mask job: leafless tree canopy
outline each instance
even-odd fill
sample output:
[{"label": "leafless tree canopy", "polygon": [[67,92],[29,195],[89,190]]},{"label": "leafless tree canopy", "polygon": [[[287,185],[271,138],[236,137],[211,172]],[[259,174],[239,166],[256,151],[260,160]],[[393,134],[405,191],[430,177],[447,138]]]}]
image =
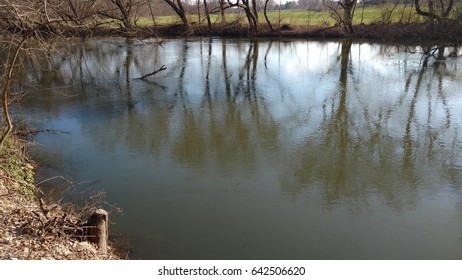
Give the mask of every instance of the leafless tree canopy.
[{"label": "leafless tree canopy", "polygon": [[53,15],[48,7],[45,6],[38,3],[38,1],[29,0],[18,2],[19,1],[1,0],[0,3],[0,16],[1,14],[0,25],[4,31],[6,29],[13,30],[31,30],[35,29],[39,25],[51,21]]},{"label": "leafless tree canopy", "polygon": [[2,146],[13,129],[13,123],[9,114],[9,96],[12,90],[11,86],[14,82],[15,72],[19,66],[22,55],[31,48],[28,44],[30,40],[34,40],[33,49],[49,52],[52,45],[47,42],[46,37],[57,35],[68,28],[77,28],[79,23],[83,24],[87,18],[94,14],[90,10],[91,6],[88,1],[75,2],[68,0],[28,0],[24,1],[4,0],[0,0],[0,25],[2,36],[0,40],[5,54],[3,60],[1,82],[1,97],[3,113],[2,124],[3,131],[0,135],[0,146]]},{"label": "leafless tree canopy", "polygon": [[324,6],[328,8],[331,12],[331,16],[336,20],[339,25],[342,25],[347,33],[354,33],[353,22],[353,17],[358,0],[340,0],[335,2],[328,0],[323,0]]},{"label": "leafless tree canopy", "polygon": [[454,4],[454,0],[442,0],[438,1],[430,0],[415,0],[416,12],[421,15],[432,19],[440,21],[448,18],[450,13],[453,8]]}]

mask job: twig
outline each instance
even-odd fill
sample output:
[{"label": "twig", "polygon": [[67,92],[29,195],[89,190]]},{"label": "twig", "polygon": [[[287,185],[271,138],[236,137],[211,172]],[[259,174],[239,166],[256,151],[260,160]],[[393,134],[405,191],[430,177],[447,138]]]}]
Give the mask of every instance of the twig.
[{"label": "twig", "polygon": [[163,64],[160,68],[152,72],[153,73],[146,74],[138,78],[139,79],[144,79],[150,76],[157,74],[157,73],[165,70],[168,68],[164,65]]},{"label": "twig", "polygon": [[38,200],[40,208],[42,211],[42,212],[47,219],[48,221],[48,214],[49,210],[45,208],[45,204],[42,198],[39,198]]},{"label": "twig", "polygon": [[48,178],[38,183],[36,183],[36,186],[38,186],[46,182],[56,179],[61,179],[66,181],[70,183],[70,181],[64,177],[62,176],[53,176],[55,177]]}]

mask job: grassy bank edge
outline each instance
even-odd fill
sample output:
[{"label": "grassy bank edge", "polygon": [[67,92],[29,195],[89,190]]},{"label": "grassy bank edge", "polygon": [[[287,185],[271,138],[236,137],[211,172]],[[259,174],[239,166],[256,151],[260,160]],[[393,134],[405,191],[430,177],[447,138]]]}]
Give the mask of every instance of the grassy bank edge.
[{"label": "grassy bank edge", "polygon": [[21,195],[30,196],[35,196],[36,190],[34,183],[35,173],[35,163],[27,157],[26,152],[27,142],[17,137],[13,136],[7,139],[4,146],[0,147],[0,166],[2,174],[2,183],[6,184],[9,191],[14,191]]}]

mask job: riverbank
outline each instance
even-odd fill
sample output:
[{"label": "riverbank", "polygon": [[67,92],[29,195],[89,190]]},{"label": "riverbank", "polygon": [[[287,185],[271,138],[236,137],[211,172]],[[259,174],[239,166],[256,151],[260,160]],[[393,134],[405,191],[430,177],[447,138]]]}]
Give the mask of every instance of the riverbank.
[{"label": "riverbank", "polygon": [[[352,39],[377,41],[384,42],[404,42],[417,43],[433,41],[441,41],[447,43],[460,43],[462,40],[462,25],[454,21],[450,21],[442,23],[431,22],[417,23],[371,24],[354,25],[355,31],[353,34],[348,34],[341,26],[301,26],[284,24],[271,30],[267,24],[260,23],[258,33],[253,35],[254,38],[305,38],[328,39],[343,39],[348,38]],[[213,24],[209,30],[208,25],[192,25],[189,31],[185,30],[184,26],[176,24],[151,27],[136,27],[130,30],[111,28],[97,28],[81,30],[75,34],[75,30],[67,32],[69,35],[85,37],[94,36],[120,36],[145,38],[150,37],[167,38],[190,37],[206,37],[211,36],[216,37],[229,38],[249,37],[248,25],[237,23],[230,23],[228,24]]]},{"label": "riverbank", "polygon": [[84,219],[84,213],[65,207],[65,205],[48,202],[38,196],[38,191],[34,185],[34,163],[27,158],[26,149],[27,143],[13,136],[1,149],[0,162],[0,259],[5,260],[25,259],[30,260],[68,260],[72,259],[87,260],[101,260],[118,258],[111,248],[107,254],[100,253],[94,245],[77,238]]},{"label": "riverbank", "polygon": [[[33,163],[27,160],[24,144],[18,138],[12,145],[14,156],[8,151],[2,152],[2,163],[7,162],[12,169],[2,169],[0,188],[0,259],[100,259],[113,258],[113,255],[100,255],[92,244],[74,239],[68,229],[78,228],[80,219],[70,214],[59,205],[51,203],[47,204],[33,196],[35,192],[33,185]],[[354,35],[345,34],[342,28],[336,27],[318,27],[306,28],[287,26],[271,33],[263,28],[257,37],[288,38],[346,38],[369,39],[374,38],[378,40],[394,42],[391,38],[402,38],[417,43],[421,42],[418,36],[429,35],[430,39],[444,40],[444,38],[453,38],[445,42],[457,42],[461,37],[458,28],[451,29],[446,32],[437,32],[435,25],[418,25],[420,29],[416,29],[416,25],[406,25],[401,28],[397,25],[389,26],[388,30],[383,26],[358,26]],[[172,26],[158,29],[141,29],[132,31],[116,30],[111,30],[109,34],[142,37],[163,34],[160,38],[173,36],[177,32],[178,36],[208,36],[208,30],[206,26],[196,26],[190,34],[183,34],[183,26]],[[228,25],[213,30],[212,36],[228,37],[245,37],[247,30],[245,26],[232,26]],[[407,38],[406,34],[415,33],[414,38]],[[13,157],[19,159],[10,162]],[[105,35],[103,29],[100,35]],[[169,32],[168,28],[175,31]]]},{"label": "riverbank", "polygon": [[[462,26],[456,23],[452,22],[436,24],[428,21],[428,23],[390,24],[382,24],[356,25],[354,34],[348,34],[341,26],[297,26],[283,25],[279,28],[272,31],[266,26],[263,25],[256,37],[285,38],[315,38],[338,39],[350,38],[351,39],[364,39],[385,42],[406,41],[419,42],[437,40],[443,40],[449,42],[460,42],[462,35]],[[235,28],[229,27],[222,30],[212,31],[212,35],[227,36],[237,36],[245,31],[245,27],[241,27]],[[193,34],[200,36],[204,36],[208,34],[208,28],[202,27],[194,30]]]}]

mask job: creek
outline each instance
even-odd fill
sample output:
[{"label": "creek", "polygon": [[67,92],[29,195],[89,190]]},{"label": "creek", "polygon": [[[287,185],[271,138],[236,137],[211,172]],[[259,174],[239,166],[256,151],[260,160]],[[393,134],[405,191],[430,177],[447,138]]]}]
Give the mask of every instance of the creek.
[{"label": "creek", "polygon": [[[64,53],[53,54],[48,58],[37,56],[30,59],[24,78],[30,86],[20,105],[21,116],[33,127],[51,131],[37,135],[33,156],[38,161],[40,178],[64,175],[82,192],[104,190],[108,201],[123,209],[123,214],[111,213],[111,231],[126,236],[131,246],[130,258],[153,259],[462,259],[462,82],[460,48],[400,45],[345,41],[205,39],[170,40],[160,45],[147,41],[126,42],[120,38],[75,41]],[[163,66],[167,69],[143,80],[137,78]]]}]

